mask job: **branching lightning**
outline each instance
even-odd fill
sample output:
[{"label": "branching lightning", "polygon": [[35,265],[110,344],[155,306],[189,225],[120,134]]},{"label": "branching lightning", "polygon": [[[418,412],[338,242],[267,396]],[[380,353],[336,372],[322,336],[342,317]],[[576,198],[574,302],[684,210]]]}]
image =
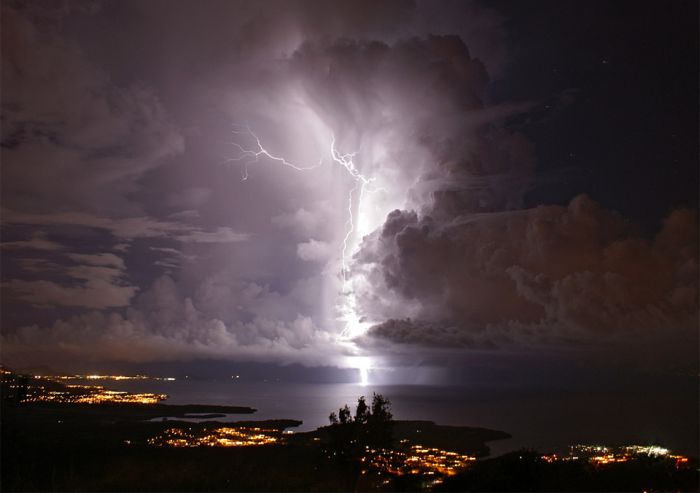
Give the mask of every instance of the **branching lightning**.
[{"label": "branching lightning", "polygon": [[254,162],[257,162],[261,157],[276,161],[284,165],[292,168],[298,171],[307,171],[318,167],[323,164],[323,156],[320,157],[319,161],[316,165],[305,167],[296,165],[288,161],[284,158],[273,155],[263,147],[259,139],[252,131],[249,127],[245,126],[243,130],[234,130],[231,132],[235,135],[243,134],[248,135],[254,139],[258,148],[254,150],[246,149],[233,140],[230,144],[237,148],[241,153],[239,156],[227,159],[226,162],[243,162],[242,177],[242,181],[246,181],[249,177],[248,170],[248,166]]},{"label": "branching lightning", "polygon": [[[342,153],[337,148],[334,134],[330,142],[330,156],[332,161],[340,165],[344,168],[355,183],[348,195],[348,218],[345,224],[345,233],[342,244],[341,259],[344,303],[340,306],[341,318],[345,325],[340,335],[341,339],[347,340],[361,333],[359,318],[356,313],[356,302],[354,294],[349,287],[349,275],[348,252],[350,239],[355,231],[355,225],[353,213],[353,206],[357,195],[357,205],[359,211],[365,193],[372,190],[367,187],[375,180],[362,174],[355,164],[354,159],[358,152]],[[235,141],[230,143],[241,153],[237,156],[227,159],[227,162],[243,162],[242,181],[249,179],[248,166],[253,163],[265,158],[278,162],[297,171],[306,171],[314,169],[324,164],[322,155],[318,163],[312,166],[300,166],[289,161],[282,157],[273,155],[263,145],[260,139],[249,127],[245,126],[231,132],[235,135],[247,135],[255,141],[255,149],[247,149]]]},{"label": "branching lightning", "polygon": [[331,154],[333,161],[344,167],[348,172],[355,182],[355,186],[349,191],[348,206],[348,219],[346,223],[346,233],[343,240],[342,257],[342,271],[344,291],[347,289],[347,284],[348,266],[346,261],[347,255],[348,242],[355,229],[352,209],[353,201],[353,194],[359,190],[358,205],[358,210],[361,206],[366,187],[375,179],[368,178],[361,174],[355,165],[353,160],[357,152],[342,154],[338,151],[335,145],[335,136],[333,135],[331,139]]}]

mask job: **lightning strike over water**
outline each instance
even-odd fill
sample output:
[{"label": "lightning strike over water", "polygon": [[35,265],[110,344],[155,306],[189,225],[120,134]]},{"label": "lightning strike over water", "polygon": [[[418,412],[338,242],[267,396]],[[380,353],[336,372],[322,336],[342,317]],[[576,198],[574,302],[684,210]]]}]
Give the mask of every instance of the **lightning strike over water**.
[{"label": "lightning strike over water", "polygon": [[[355,183],[348,194],[348,217],[345,223],[345,232],[342,243],[341,256],[341,267],[342,285],[341,300],[337,307],[339,314],[338,320],[344,324],[339,336],[339,340],[344,343],[351,343],[352,339],[365,333],[370,324],[361,320],[356,309],[356,297],[350,284],[348,259],[351,255],[349,251],[351,239],[356,230],[353,212],[354,204],[360,211],[365,193],[377,190],[368,188],[375,179],[363,175],[357,167],[354,161],[357,152],[343,153],[337,149],[335,135],[331,134],[330,155],[332,161],[342,166]],[[300,166],[289,161],[283,157],[277,156],[268,151],[263,145],[260,138],[247,126],[241,127],[236,126],[244,130],[232,130],[233,135],[246,135],[255,141],[255,149],[248,149],[237,142],[230,142],[241,154],[225,161],[227,162],[243,162],[242,181],[247,180],[249,176],[248,169],[249,165],[262,159],[266,158],[298,171],[310,171],[324,164],[322,155],[318,163],[312,166]],[[368,366],[366,362],[362,369],[362,380],[366,383]]]}]

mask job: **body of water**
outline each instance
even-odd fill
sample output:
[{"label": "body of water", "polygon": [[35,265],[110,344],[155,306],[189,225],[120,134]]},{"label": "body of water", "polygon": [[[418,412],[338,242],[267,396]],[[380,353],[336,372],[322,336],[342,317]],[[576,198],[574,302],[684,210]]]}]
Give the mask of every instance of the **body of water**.
[{"label": "body of water", "polygon": [[328,423],[328,414],[347,403],[353,411],[358,397],[364,394],[369,402],[374,391],[380,393],[391,400],[394,418],[405,420],[431,420],[439,424],[481,427],[505,431],[514,438],[488,443],[493,455],[524,447],[531,447],[541,451],[563,451],[573,443],[636,444],[659,444],[687,454],[698,455],[698,409],[697,388],[684,383],[671,385],[652,393],[642,385],[622,391],[600,390],[539,389],[456,387],[405,385],[380,386],[349,384],[307,384],[272,381],[251,383],[235,380],[207,380],[183,379],[171,382],[155,381],[103,382],[106,387],[139,392],[161,392],[170,395],[167,404],[212,404],[252,406],[258,411],[251,415],[235,415],[234,420],[288,418],[304,421],[299,431],[311,430]]}]

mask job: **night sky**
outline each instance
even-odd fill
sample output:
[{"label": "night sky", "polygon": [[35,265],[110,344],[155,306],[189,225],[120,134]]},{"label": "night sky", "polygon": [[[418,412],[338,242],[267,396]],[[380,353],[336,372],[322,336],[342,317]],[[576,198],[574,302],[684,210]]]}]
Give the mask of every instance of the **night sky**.
[{"label": "night sky", "polygon": [[531,1],[464,2],[186,1],[22,2],[2,1],[2,361],[13,367],[76,371],[113,369],[222,372],[245,366],[261,376],[281,372],[311,381],[342,379],[360,369],[377,382],[442,384],[505,378],[539,382],[570,377],[595,380],[610,370],[637,378],[698,377],[698,5],[693,1],[649,2]]}]

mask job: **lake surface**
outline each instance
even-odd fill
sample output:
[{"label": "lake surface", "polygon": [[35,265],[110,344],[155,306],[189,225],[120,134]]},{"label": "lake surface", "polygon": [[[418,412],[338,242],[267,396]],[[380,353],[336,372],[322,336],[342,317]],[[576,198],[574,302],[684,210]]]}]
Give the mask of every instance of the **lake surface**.
[{"label": "lake surface", "polygon": [[644,385],[619,391],[589,389],[578,391],[566,389],[538,389],[423,386],[416,385],[364,386],[356,384],[308,384],[271,381],[251,383],[238,380],[206,380],[182,379],[175,381],[137,381],[99,382],[107,387],[140,392],[162,392],[170,396],[166,403],[177,404],[212,404],[252,406],[258,411],[251,415],[235,415],[233,420],[285,418],[303,420],[303,425],[296,430],[307,431],[328,424],[328,414],[347,403],[353,410],[359,396],[364,395],[370,401],[373,392],[378,392],[391,400],[394,418],[406,420],[431,420],[439,424],[481,427],[505,431],[513,435],[512,439],[488,443],[493,455],[524,447],[531,447],[541,451],[565,451],[569,444],[582,443],[629,444],[659,444],[683,453],[698,455],[698,392],[694,381],[677,383],[650,392]]}]

